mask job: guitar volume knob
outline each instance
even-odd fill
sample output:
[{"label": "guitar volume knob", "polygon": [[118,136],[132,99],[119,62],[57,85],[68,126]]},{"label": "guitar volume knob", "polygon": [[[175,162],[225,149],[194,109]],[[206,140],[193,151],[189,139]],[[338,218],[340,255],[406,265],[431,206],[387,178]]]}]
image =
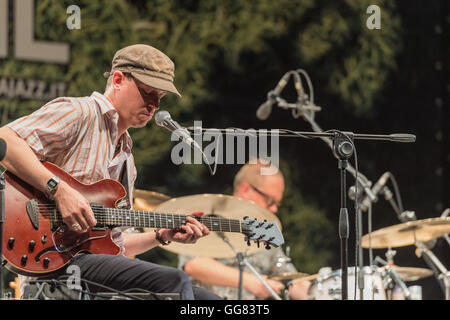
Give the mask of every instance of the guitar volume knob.
[{"label": "guitar volume knob", "polygon": [[29,243],[29,252],[33,252],[36,244],[37,243],[33,240],[32,239]]},{"label": "guitar volume knob", "polygon": [[11,238],[8,239],[8,241],[7,245],[8,249],[11,249],[9,250],[13,249],[15,240],[12,236]]},{"label": "guitar volume knob", "polygon": [[21,259],[21,262],[22,266],[25,266],[27,262],[28,258],[28,257],[27,255],[23,255]]}]

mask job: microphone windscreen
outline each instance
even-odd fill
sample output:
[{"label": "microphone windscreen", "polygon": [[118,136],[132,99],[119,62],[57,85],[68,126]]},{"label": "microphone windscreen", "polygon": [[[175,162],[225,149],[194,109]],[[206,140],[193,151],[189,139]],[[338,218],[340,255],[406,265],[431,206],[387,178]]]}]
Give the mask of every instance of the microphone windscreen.
[{"label": "microphone windscreen", "polygon": [[390,134],[391,141],[408,143],[415,142],[416,140],[416,136],[411,134]]},{"label": "microphone windscreen", "polygon": [[164,110],[160,110],[162,111],[158,111],[155,115],[155,123],[159,126],[164,126],[164,121],[171,118],[169,112],[168,112]]},{"label": "microphone windscreen", "polygon": [[272,108],[272,103],[269,101],[267,101],[261,105],[258,109],[256,113],[257,118],[260,120],[266,120],[269,116],[271,114]]},{"label": "microphone windscreen", "polygon": [[0,161],[1,161],[5,158],[6,154],[7,147],[6,143],[4,139],[0,138]]}]

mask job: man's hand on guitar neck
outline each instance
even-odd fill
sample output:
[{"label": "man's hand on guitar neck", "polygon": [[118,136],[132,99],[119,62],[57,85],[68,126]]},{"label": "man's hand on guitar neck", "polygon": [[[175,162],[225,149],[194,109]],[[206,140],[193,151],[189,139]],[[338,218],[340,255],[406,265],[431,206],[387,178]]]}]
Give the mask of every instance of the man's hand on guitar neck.
[{"label": "man's hand on guitar neck", "polygon": [[[180,229],[161,229],[160,232],[161,238],[165,241],[173,241],[183,243],[190,243],[192,244],[202,237],[210,234],[210,230],[203,224],[196,219],[188,216],[187,218],[187,222],[184,226],[183,224]],[[190,215],[200,217],[205,213],[201,212],[195,212]]]},{"label": "man's hand on guitar neck", "polygon": [[67,227],[76,232],[86,232],[88,228],[96,225],[97,223],[89,203],[85,197],[76,190],[63,181],[62,180],[54,196],[54,198],[63,220]]}]

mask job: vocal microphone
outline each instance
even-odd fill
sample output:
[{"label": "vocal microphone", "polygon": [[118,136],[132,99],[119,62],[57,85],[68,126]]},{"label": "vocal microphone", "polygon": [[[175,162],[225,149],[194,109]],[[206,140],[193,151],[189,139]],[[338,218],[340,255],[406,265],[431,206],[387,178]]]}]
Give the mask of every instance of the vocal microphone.
[{"label": "vocal microphone", "polygon": [[272,110],[272,106],[277,100],[281,92],[286,85],[289,79],[290,73],[291,72],[288,72],[281,78],[274,90],[269,91],[267,95],[267,99],[258,109],[256,113],[257,118],[260,120],[266,120],[269,116],[270,115]]},{"label": "vocal microphone", "polygon": [[[377,199],[377,195],[382,189],[387,182],[387,181],[391,174],[390,172],[385,172],[379,179],[373,187],[371,191],[375,197],[376,198],[372,201],[374,202],[375,202],[379,199]],[[372,202],[367,195],[362,202],[361,207],[361,211],[366,211]]]},{"label": "vocal microphone", "polygon": [[179,139],[180,139],[192,147],[193,146],[201,150],[200,146],[198,145],[196,141],[192,139],[187,129],[183,127],[171,118],[170,113],[164,110],[160,110],[155,115],[155,121],[157,125],[163,127],[177,135]]}]

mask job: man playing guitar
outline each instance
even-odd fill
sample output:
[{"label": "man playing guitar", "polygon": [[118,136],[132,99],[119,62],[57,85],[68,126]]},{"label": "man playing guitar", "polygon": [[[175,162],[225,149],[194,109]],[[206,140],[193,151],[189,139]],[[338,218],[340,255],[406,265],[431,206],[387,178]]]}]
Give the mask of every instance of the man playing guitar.
[{"label": "man playing guitar", "polygon": [[[132,141],[127,129],[143,127],[150,121],[161,100],[167,92],[179,94],[173,83],[174,64],[165,54],[150,46],[139,44],[126,47],[118,51],[113,58],[111,72],[105,75],[108,79],[104,95],[95,91],[91,96],[75,98],[62,97],[51,101],[38,110],[11,123],[0,129],[0,137],[7,142],[8,152],[1,164],[11,173],[54,201],[58,211],[67,229],[81,237],[99,223],[85,195],[68,182],[70,178],[62,179],[40,161],[52,162],[84,185],[89,185],[107,179],[120,180],[130,196],[136,177],[136,170],[131,152]],[[217,299],[215,295],[199,288],[193,288],[187,275],[177,269],[125,257],[133,256],[170,241],[193,243],[198,239],[209,234],[209,228],[191,216],[187,216],[185,223],[176,228],[162,228],[153,233],[136,233],[124,232],[123,228],[115,227],[111,233],[111,239],[120,249],[121,254],[93,254],[81,252],[71,258],[59,274],[64,273],[68,266],[77,265],[81,271],[81,278],[118,290],[140,288],[156,293],[179,293],[181,299]],[[130,201],[116,204],[129,208]],[[22,258],[22,265],[31,264],[26,258]],[[90,288],[92,293],[100,289],[95,286]],[[14,239],[7,245],[14,248]],[[195,217],[203,214],[194,212]],[[21,276],[21,280],[28,278]]]}]

